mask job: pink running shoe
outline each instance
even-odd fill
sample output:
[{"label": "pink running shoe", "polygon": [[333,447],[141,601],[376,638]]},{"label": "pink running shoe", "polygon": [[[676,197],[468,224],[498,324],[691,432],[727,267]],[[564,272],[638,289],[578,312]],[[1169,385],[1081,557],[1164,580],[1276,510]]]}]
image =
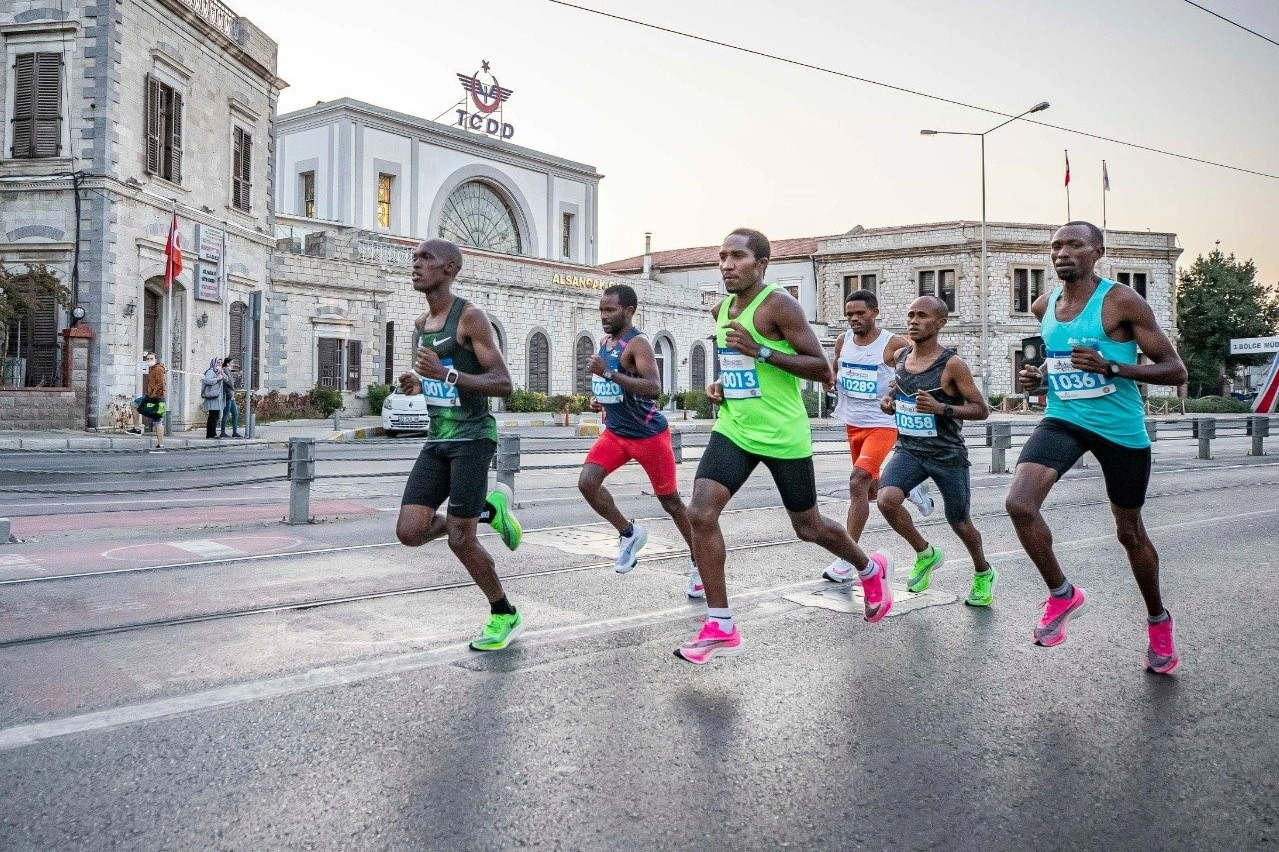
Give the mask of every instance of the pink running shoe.
[{"label": "pink running shoe", "polygon": [[739,631],[735,624],[730,633],[723,632],[716,621],[707,617],[697,637],[674,651],[675,656],[689,662],[700,665],[705,664],[717,655],[734,656],[742,653],[743,643]]},{"label": "pink running shoe", "polygon": [[1039,623],[1034,629],[1032,639],[1033,644],[1050,648],[1066,640],[1066,626],[1069,619],[1085,613],[1087,606],[1087,598],[1085,592],[1081,587],[1075,586],[1072,595],[1066,599],[1052,595],[1043,603],[1044,613]]},{"label": "pink running shoe", "polygon": [[890,612],[893,602],[890,568],[891,555],[876,552],[869,555],[869,559],[876,569],[875,573],[869,578],[859,578],[862,587],[865,609],[864,620],[871,623],[879,621]]},{"label": "pink running shoe", "polygon": [[1170,612],[1168,620],[1155,624],[1148,624],[1149,645],[1143,661],[1144,668],[1158,674],[1169,674],[1179,665],[1179,659],[1173,644],[1173,624]]}]

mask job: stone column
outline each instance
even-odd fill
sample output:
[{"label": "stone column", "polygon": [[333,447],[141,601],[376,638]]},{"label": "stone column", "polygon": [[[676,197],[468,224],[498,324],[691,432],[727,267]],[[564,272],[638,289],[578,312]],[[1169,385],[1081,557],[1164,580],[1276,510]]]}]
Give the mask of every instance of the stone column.
[{"label": "stone column", "polygon": [[94,336],[92,328],[83,322],[61,331],[64,340],[63,353],[64,360],[63,371],[64,383],[74,391],[78,410],[83,411],[83,418],[78,417],[80,428],[87,428],[90,419],[88,410],[89,398],[89,370],[90,342]]}]

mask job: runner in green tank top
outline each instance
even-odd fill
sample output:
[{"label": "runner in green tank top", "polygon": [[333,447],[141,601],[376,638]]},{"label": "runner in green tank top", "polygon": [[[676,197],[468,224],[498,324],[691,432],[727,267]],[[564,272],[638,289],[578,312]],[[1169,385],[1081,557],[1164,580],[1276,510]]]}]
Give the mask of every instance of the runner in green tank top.
[{"label": "runner in green tank top", "polygon": [[[488,469],[496,448],[496,425],[489,411],[489,397],[509,398],[513,384],[487,316],[478,307],[452,294],[451,286],[464,261],[460,248],[451,242],[437,239],[422,242],[413,253],[412,282],[414,290],[425,295],[429,309],[416,320],[414,370],[398,377],[401,393],[425,395],[432,418],[429,436],[406,483],[396,530],[400,542],[413,548],[447,535],[449,546],[490,602],[492,616],[470,646],[475,650],[488,651],[504,649],[522,630],[522,618],[508,600],[495,570],[494,560],[477,538],[478,521],[489,522],[512,551],[519,546],[522,530],[510,510],[510,491],[501,485],[486,496]],[[448,514],[437,511],[447,498]]]},{"label": "runner in green tank top", "polygon": [[706,389],[711,401],[721,406],[720,416],[697,470],[688,516],[693,535],[694,557],[705,587],[708,615],[698,636],[675,651],[679,658],[702,665],[717,654],[734,655],[742,650],[742,640],[729,608],[725,576],[726,544],[718,521],[726,505],[760,462],[770,470],[799,539],[820,545],[858,570],[864,592],[866,621],[879,621],[891,609],[891,567],[883,554],[866,556],[841,524],[818,513],[810,427],[800,393],[799,378],[827,384],[831,369],[799,302],[783,290],[763,282],[772,251],[768,239],[759,231],[743,228],[730,233],[720,249],[720,269],[729,297],[714,308],[720,377]]}]

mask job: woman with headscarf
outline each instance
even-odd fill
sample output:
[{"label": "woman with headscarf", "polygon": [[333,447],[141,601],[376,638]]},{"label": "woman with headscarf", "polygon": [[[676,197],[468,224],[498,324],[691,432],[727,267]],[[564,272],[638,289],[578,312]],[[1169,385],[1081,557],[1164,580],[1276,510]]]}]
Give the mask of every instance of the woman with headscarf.
[{"label": "woman with headscarf", "polygon": [[202,380],[202,407],[207,411],[206,426],[206,439],[216,439],[218,424],[223,407],[223,373],[220,358],[211,358]]}]

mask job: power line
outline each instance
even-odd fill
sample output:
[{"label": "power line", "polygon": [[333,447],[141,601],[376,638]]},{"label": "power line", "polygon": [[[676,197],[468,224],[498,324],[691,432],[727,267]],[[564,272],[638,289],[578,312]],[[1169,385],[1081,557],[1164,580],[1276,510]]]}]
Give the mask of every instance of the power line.
[{"label": "power line", "polygon": [[[1011,119],[1016,115],[993,109],[911,89],[829,68],[753,49],[583,6],[562,0],[544,0],[549,3],[699,42],[794,66],[923,98]],[[1023,117],[1022,122],[1136,149],[1279,181],[1279,175],[1272,174],[1165,150]]]},{"label": "power line", "polygon": [[1279,42],[1253,30],[1212,10],[1190,0],[1185,0],[1185,2],[1221,20],[1275,45],[1279,47]]}]

